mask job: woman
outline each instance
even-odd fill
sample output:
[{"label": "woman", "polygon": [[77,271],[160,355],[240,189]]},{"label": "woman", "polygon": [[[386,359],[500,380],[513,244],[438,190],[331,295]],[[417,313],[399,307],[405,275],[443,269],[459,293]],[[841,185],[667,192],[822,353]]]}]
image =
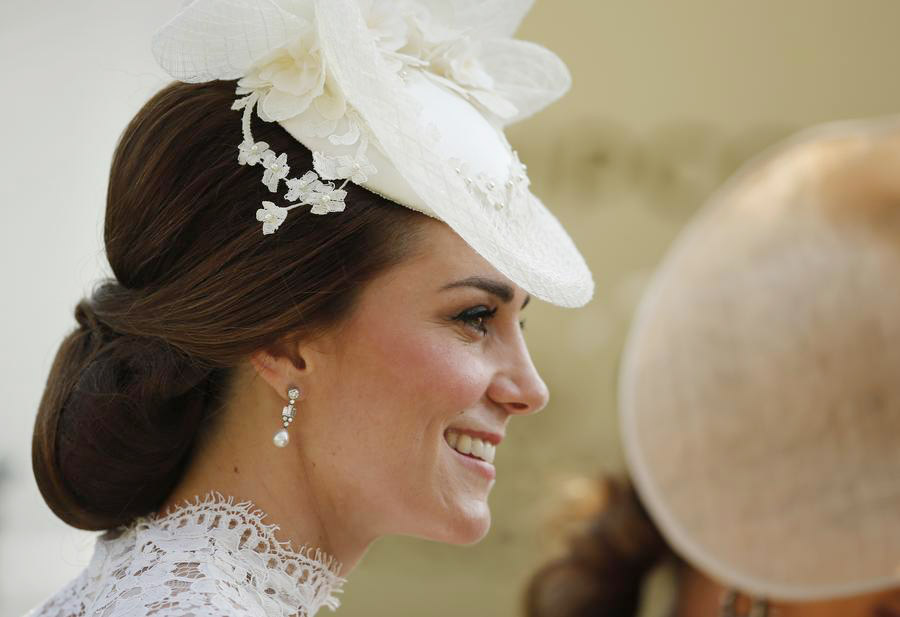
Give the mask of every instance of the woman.
[{"label": "woman", "polygon": [[525,614],[529,617],[630,617],[660,615],[675,617],[725,616],[774,617],[894,617],[900,614],[900,587],[836,598],[801,601],[769,601],[737,590],[717,573],[705,571],[684,558],[668,544],[630,483],[625,479],[612,476],[602,476],[594,480],[578,479],[576,499],[560,512],[568,529],[565,552],[544,564],[531,576],[525,596]]},{"label": "woman", "polygon": [[807,131],[755,161],[728,183],[682,234],[662,264],[640,306],[626,348],[620,380],[620,416],[629,471],[643,506],[626,490],[610,491],[609,504],[574,543],[572,555],[537,575],[530,592],[530,616],[634,615],[641,578],[670,545],[679,558],[678,592],[672,616],[887,617],[900,614],[900,378],[900,126],[900,118],[893,118],[830,125]]},{"label": "woman", "polygon": [[105,226],[106,250],[114,276],[75,308],[79,327],[60,345],[35,422],[33,460],[38,486],[54,513],[77,528],[104,530],[87,570],[30,614],[44,616],[230,615],[314,615],[323,605],[335,610],[343,581],[377,537],[398,533],[461,545],[476,542],[489,530],[487,498],[495,480],[494,457],[511,417],[536,413],[549,396],[529,357],[521,330],[522,311],[532,295],[567,307],[585,303],[593,293],[591,275],[568,236],[527,187],[527,176],[499,129],[553,101],[568,87],[568,75],[559,59],[542,48],[509,39],[526,7],[503,4],[360,2],[293,2],[197,0],[160,31],[153,46],[161,65],[180,81],[153,97],[126,128],[112,162]]}]

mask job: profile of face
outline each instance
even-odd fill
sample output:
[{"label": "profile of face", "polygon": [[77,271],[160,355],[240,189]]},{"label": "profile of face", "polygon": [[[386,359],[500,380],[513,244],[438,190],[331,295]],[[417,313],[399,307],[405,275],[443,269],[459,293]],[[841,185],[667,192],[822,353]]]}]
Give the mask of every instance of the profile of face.
[{"label": "profile of face", "polygon": [[424,220],[421,252],[366,283],[351,314],[343,323],[301,348],[304,363],[297,420],[291,425],[291,444],[302,450],[309,485],[344,519],[342,527],[366,535],[368,540],[387,534],[411,535],[457,545],[479,541],[490,527],[489,495],[496,479],[491,460],[503,441],[511,417],[535,413],[546,405],[549,393],[531,361],[522,330],[522,310],[530,298],[474,251],[443,222]]}]

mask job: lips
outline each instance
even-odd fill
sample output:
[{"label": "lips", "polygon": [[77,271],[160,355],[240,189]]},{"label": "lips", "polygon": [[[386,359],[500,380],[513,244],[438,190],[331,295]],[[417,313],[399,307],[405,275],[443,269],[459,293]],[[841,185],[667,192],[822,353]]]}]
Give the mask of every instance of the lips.
[{"label": "lips", "polygon": [[451,456],[458,461],[461,465],[489,482],[493,482],[496,477],[496,470],[493,464],[472,456],[471,454],[467,455],[461,453],[447,444]]}]

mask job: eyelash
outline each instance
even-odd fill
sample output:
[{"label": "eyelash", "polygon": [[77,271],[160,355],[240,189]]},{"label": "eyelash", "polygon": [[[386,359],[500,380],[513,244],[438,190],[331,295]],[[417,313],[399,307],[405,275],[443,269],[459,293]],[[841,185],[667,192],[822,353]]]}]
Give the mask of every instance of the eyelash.
[{"label": "eyelash", "polygon": [[[485,322],[493,318],[497,312],[497,307],[492,309],[487,307],[481,306],[468,309],[457,315],[454,319],[463,323],[477,330],[481,335],[486,335],[488,331]],[[519,323],[521,329],[525,328],[525,320],[520,320]]]}]

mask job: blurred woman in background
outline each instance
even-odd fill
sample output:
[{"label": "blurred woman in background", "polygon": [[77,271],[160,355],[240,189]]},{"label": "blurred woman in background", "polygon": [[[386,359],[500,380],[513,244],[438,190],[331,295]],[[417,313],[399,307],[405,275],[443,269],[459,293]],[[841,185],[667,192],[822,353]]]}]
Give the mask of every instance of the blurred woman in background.
[{"label": "blurred woman in background", "polygon": [[605,504],[572,539],[570,553],[538,571],[527,593],[528,617],[636,616],[641,583],[648,571],[667,555],[676,555],[677,589],[671,616],[890,617],[900,613],[900,317],[900,118],[830,125],[806,131],[744,167],[679,237],[643,298],[627,344],[620,380],[620,407],[624,449],[636,493],[620,484],[600,484]]}]

